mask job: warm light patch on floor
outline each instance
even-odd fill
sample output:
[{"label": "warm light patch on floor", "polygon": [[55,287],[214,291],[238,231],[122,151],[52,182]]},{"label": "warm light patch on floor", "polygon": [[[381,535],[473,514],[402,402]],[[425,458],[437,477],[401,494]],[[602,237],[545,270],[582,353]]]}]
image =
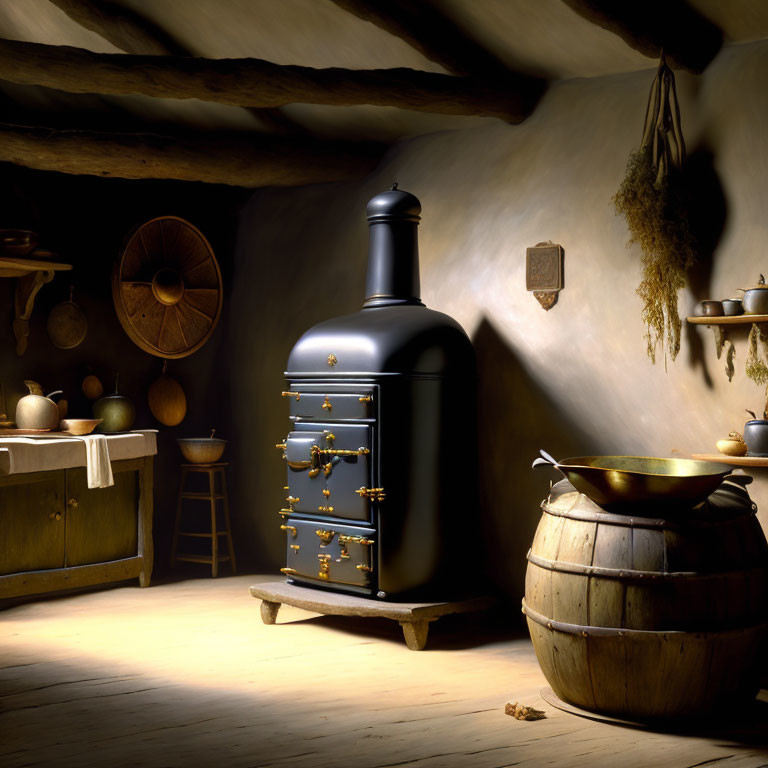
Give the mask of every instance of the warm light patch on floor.
[{"label": "warm light patch on floor", "polygon": [[[368,768],[404,764],[428,767],[529,765],[596,766],[687,765],[737,754],[739,767],[765,764],[759,750],[696,738],[642,733],[582,720],[551,709],[538,696],[545,683],[527,640],[497,637],[486,628],[473,633],[471,623],[435,625],[427,652],[408,651],[396,622],[319,617],[284,605],[274,626],[262,625],[257,602],[247,592],[258,576],[187,581],[141,590],[132,586],[15,606],[0,614],[0,765],[7,766],[176,766],[199,765],[256,766],[350,766]],[[511,699],[547,710],[547,720],[523,723],[504,715],[504,704]]]}]

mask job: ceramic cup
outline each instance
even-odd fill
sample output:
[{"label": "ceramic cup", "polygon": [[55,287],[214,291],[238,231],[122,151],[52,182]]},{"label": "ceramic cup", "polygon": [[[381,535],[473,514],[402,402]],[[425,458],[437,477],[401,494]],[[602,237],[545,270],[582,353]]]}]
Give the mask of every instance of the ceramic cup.
[{"label": "ceramic cup", "polygon": [[723,310],[723,314],[727,316],[733,316],[742,315],[744,312],[742,301],[741,299],[726,299],[722,301]]},{"label": "ceramic cup", "polygon": [[695,310],[695,315],[700,317],[715,316],[722,316],[724,313],[723,302],[716,300],[702,300],[697,306]]}]

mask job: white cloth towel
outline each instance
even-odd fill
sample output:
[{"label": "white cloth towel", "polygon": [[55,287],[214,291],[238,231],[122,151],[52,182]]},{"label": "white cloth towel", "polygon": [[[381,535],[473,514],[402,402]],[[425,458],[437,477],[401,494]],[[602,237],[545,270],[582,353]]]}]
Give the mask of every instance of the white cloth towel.
[{"label": "white cloth towel", "polygon": [[105,435],[101,434],[91,435],[79,436],[77,437],[85,443],[86,453],[87,483],[89,488],[104,488],[114,485],[113,475],[110,460],[108,443]]}]

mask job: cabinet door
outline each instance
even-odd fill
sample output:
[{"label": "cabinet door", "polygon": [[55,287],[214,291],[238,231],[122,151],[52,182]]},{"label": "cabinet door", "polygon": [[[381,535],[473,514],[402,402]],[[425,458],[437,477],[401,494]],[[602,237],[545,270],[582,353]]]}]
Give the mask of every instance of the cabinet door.
[{"label": "cabinet door", "polygon": [[114,486],[102,489],[88,489],[85,467],[67,470],[66,565],[71,566],[110,561],[138,555],[138,501],[139,497],[138,470],[114,472]]},{"label": "cabinet door", "polygon": [[[16,482],[0,486],[0,574],[6,574],[63,567],[64,563],[65,541],[65,473],[61,471],[27,475],[23,483]],[[17,482],[22,476],[13,479]]]}]

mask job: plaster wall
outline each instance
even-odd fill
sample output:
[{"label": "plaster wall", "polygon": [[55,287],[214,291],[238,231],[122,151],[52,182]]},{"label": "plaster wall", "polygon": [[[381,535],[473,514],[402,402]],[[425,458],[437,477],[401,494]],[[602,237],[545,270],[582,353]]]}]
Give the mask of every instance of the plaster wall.
[{"label": "plaster wall", "polygon": [[[558,456],[609,453],[667,456],[714,450],[715,440],[744,425],[745,407],[761,410],[764,396],[745,376],[746,332],[735,333],[737,373],[729,384],[709,330],[687,326],[678,360],[651,364],[646,355],[639,297],[639,249],[627,246],[626,222],[615,215],[610,201],[623,176],[627,158],[639,142],[652,71],[561,83],[552,86],[533,116],[520,126],[494,124],[416,138],[395,148],[364,183],[256,193],[242,210],[228,328],[235,369],[230,380],[230,402],[237,405],[233,447],[241,459],[235,474],[235,497],[252,525],[253,543],[274,568],[281,562],[284,543],[278,528],[283,466],[273,446],[287,431],[287,406],[281,402],[282,372],[292,343],[314,322],[357,309],[362,301],[367,242],[364,203],[394,181],[420,198],[424,209],[420,228],[422,297],[427,305],[456,317],[474,339],[480,363],[480,444],[483,547],[498,583],[515,595],[521,593],[524,559],[551,476],[528,468],[540,447]],[[726,298],[768,269],[765,255],[768,152],[768,42],[725,48],[703,76],[678,75],[684,130],[700,190],[703,223],[711,230],[712,253],[703,252],[693,281],[697,290],[681,294],[681,315],[689,314],[698,298]],[[556,307],[546,313],[525,289],[525,248],[548,239],[565,248],[565,288]],[[764,526],[768,521],[768,470],[756,470],[753,488]]]}]

